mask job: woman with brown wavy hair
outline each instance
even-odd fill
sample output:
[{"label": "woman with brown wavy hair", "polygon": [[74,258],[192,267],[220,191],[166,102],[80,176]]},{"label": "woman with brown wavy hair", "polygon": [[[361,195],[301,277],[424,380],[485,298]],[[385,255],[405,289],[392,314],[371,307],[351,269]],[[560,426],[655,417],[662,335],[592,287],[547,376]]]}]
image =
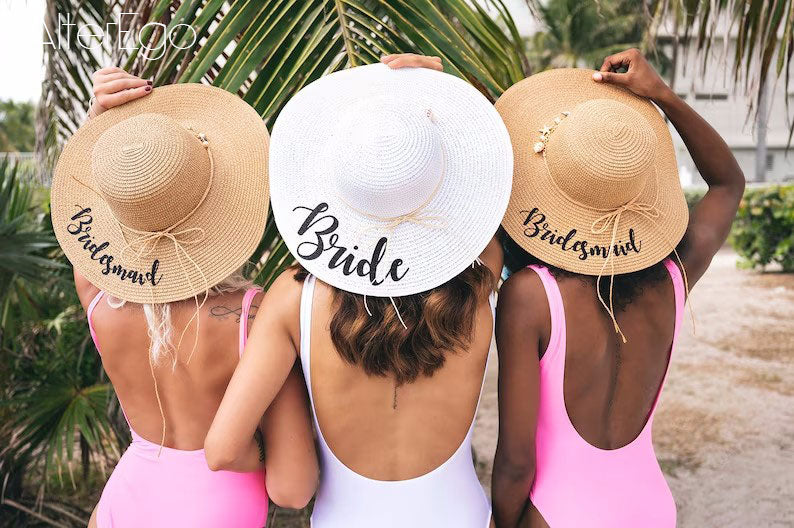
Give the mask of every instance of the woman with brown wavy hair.
[{"label": "woman with brown wavy hair", "polygon": [[300,265],[280,275],[268,292],[252,328],[248,345],[207,438],[206,453],[211,465],[228,466],[244,452],[245,441],[257,425],[250,419],[267,409],[296,357],[300,358],[312,405],[322,473],[311,520],[314,528],[337,527],[445,526],[484,528],[490,523],[490,507],[475,472],[471,454],[471,435],[493,333],[494,290],[502,267],[502,251],[493,237],[506,208],[512,181],[512,155],[507,131],[491,104],[463,80],[428,69],[392,70],[381,64],[340,71],[309,85],[289,102],[275,123],[272,136],[270,173],[273,213],[284,240]]}]

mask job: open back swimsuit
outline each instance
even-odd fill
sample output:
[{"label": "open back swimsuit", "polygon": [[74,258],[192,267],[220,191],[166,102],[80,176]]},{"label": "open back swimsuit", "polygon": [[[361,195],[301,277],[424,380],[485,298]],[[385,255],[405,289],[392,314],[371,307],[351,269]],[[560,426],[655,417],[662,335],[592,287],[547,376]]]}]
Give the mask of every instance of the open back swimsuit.
[{"label": "open back swimsuit", "polygon": [[[265,486],[264,470],[247,473],[224,471],[213,472],[208,468],[203,449],[189,451],[163,447],[159,457],[160,445],[140,437],[130,426],[132,442],[120,459],[104,488],[97,509],[97,528],[163,528],[167,527],[216,528],[220,527],[261,528],[266,524],[268,501]],[[239,354],[243,352],[247,336],[247,321],[252,300],[259,290],[251,289],[244,294],[240,319]],[[92,321],[93,310],[105,292],[100,291],[86,310],[90,331],[98,352],[100,348]]]},{"label": "open back swimsuit", "polygon": [[[435,528],[444,527],[467,528],[487,528],[490,520],[490,505],[474,469],[471,447],[474,418],[462,443],[449,459],[430,472],[418,477],[400,481],[385,481],[368,478],[353,471],[337,458],[326,443],[317,418],[311,387],[311,316],[315,277],[310,275],[304,281],[300,312],[300,353],[303,370],[310,397],[320,452],[321,476],[312,514],[312,528],[350,528]],[[494,296],[489,299],[493,313]]]},{"label": "open back swimsuit", "polygon": [[[652,443],[653,416],[667,374],[666,370],[643,429],[633,441],[621,448],[610,450],[601,449],[591,445],[580,436],[569,419],[564,400],[564,380],[566,349],[566,324],[562,298],[555,279],[545,267],[529,266],[540,276],[547,295],[551,314],[551,335],[548,347],[540,362],[540,400],[536,436],[536,476],[530,491],[530,500],[552,528],[584,527],[593,528],[670,528],[676,525],[676,507],[655,455]],[[668,259],[664,263],[673,281],[676,311],[673,340],[668,361],[676,342],[684,310],[685,296],[681,272],[674,262]]]}]

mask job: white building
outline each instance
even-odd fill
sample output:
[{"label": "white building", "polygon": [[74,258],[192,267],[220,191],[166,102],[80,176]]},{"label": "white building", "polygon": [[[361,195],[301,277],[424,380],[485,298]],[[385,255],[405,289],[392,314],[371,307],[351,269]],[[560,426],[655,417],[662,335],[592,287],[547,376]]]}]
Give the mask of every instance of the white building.
[{"label": "white building", "polygon": [[[676,92],[717,130],[731,148],[743,171],[748,182],[779,182],[794,181],[794,150],[791,157],[786,153],[789,135],[789,112],[786,106],[788,100],[794,112],[794,80],[787,94],[784,80],[785,70],[778,79],[773,65],[767,85],[766,104],[766,151],[757,148],[759,138],[763,138],[763,112],[756,114],[754,102],[747,92],[743,71],[737,83],[734,79],[734,67],[735,37],[723,38],[716,38],[705,65],[702,56],[698,56],[695,42],[681,46],[674,86]],[[702,181],[680,137],[671,126],[676,149],[683,185],[703,185]],[[662,36],[660,44],[672,57],[672,45],[669,37]],[[762,156],[762,164],[757,168],[757,156]],[[754,75],[757,80],[757,72],[752,72],[751,83]]]}]

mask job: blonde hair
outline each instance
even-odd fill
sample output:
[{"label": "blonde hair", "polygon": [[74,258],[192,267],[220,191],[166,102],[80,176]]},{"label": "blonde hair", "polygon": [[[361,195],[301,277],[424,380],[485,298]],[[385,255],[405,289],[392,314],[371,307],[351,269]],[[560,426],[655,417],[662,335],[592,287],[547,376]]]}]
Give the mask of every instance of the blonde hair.
[{"label": "blonde hair", "polygon": [[[147,324],[147,332],[150,339],[149,351],[152,363],[156,365],[166,356],[171,356],[172,365],[175,369],[177,363],[176,348],[174,344],[174,330],[171,315],[171,303],[146,303],[142,305]],[[253,287],[253,282],[245,277],[241,268],[209,290],[207,296],[212,297]],[[126,301],[108,295],[107,303],[111,308],[118,309],[125,305]],[[200,294],[199,299],[204,295]]]}]

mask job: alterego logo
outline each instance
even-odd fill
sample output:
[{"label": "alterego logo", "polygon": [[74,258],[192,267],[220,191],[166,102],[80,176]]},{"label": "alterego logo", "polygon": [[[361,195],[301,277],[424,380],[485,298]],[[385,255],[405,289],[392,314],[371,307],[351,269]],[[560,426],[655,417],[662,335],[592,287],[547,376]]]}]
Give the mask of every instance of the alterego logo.
[{"label": "alterego logo", "polygon": [[[106,23],[104,28],[97,24],[77,24],[73,21],[70,13],[63,15],[59,13],[57,27],[51,28],[44,24],[45,38],[43,44],[58,49],[70,49],[74,45],[87,49],[94,49],[115,43],[118,48],[129,51],[139,49],[139,55],[146,60],[157,60],[163,56],[168,46],[180,49],[188,49],[197,42],[197,34],[194,28],[187,24],[177,24],[170,28],[162,23],[150,22],[142,26],[137,33],[123,29],[125,21],[129,24],[139,14],[132,12],[121,12],[118,18]],[[148,46],[143,43],[154,32],[160,35],[156,46]]]}]

